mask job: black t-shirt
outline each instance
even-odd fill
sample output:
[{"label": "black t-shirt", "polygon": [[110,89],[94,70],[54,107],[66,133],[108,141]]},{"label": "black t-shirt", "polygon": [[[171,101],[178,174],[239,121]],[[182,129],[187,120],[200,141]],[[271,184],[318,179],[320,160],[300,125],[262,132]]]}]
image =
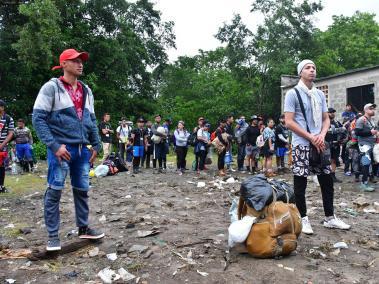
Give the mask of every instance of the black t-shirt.
[{"label": "black t-shirt", "polygon": [[249,125],[245,133],[247,141],[247,144],[249,144],[253,146],[256,146],[256,141],[258,136],[262,134],[261,133],[260,130],[258,126],[255,126]]},{"label": "black t-shirt", "polygon": [[100,134],[101,140],[103,143],[112,143],[112,133],[110,133],[104,134],[102,130],[104,129],[108,129],[112,130],[112,127],[110,123],[102,121],[99,126],[100,130]]},{"label": "black t-shirt", "polygon": [[133,145],[134,146],[144,146],[144,137],[148,135],[147,131],[146,129],[142,129],[136,128],[131,131],[131,134],[134,134]]},{"label": "black t-shirt", "polygon": [[284,125],[280,124],[276,126],[275,133],[276,137],[275,142],[275,146],[278,148],[283,148],[285,147],[287,143],[286,143],[279,138],[279,135],[282,134],[285,139],[288,139],[289,133],[288,135],[288,130]]}]

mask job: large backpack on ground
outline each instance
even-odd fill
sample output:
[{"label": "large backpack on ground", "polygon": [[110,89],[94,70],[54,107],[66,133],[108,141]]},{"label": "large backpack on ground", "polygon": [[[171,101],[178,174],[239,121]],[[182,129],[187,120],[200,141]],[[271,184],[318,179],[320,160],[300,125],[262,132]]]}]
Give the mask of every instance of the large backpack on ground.
[{"label": "large backpack on ground", "polygon": [[109,169],[108,174],[109,175],[114,175],[118,173],[119,171],[115,163],[116,155],[113,153],[112,153],[107,156],[107,157],[103,162],[102,164],[108,166]]},{"label": "large backpack on ground", "polygon": [[117,153],[114,158],[113,162],[116,167],[117,167],[119,173],[120,172],[128,171],[127,166],[124,160],[119,153]]},{"label": "large backpack on ground", "polygon": [[247,205],[241,196],[238,209],[238,216],[240,220],[245,216],[252,216],[258,218],[252,226],[249,234],[245,242],[247,250],[252,256],[259,258],[269,258],[288,255],[297,248],[297,241],[302,229],[301,217],[294,203],[289,203],[289,199],[288,197],[287,202],[277,201],[276,189],[273,187],[273,202],[267,206],[264,207],[262,211],[257,211],[253,208]]}]

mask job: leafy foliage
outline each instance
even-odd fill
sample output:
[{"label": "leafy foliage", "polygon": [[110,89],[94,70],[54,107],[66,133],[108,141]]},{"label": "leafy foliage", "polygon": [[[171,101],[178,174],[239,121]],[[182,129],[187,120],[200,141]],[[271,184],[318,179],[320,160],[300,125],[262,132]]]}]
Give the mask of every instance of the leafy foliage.
[{"label": "leafy foliage", "polygon": [[264,20],[255,33],[248,29],[238,14],[230,22],[221,26],[215,36],[223,47],[208,51],[199,50],[199,55],[191,57],[183,56],[171,64],[167,62],[167,49],[175,47],[174,23],[162,21],[160,12],[156,10],[153,3],[147,0],[130,1],[120,0],[37,0],[33,1],[21,0],[0,2],[0,97],[8,102],[7,110],[15,119],[29,115],[39,89],[50,77],[61,75],[57,71],[53,72],[49,69],[58,63],[58,57],[62,50],[71,47],[89,52],[91,58],[85,65],[85,75],[83,79],[95,93],[95,108],[99,118],[103,112],[110,112],[115,123],[122,115],[134,120],[139,116],[149,117],[158,112],[175,120],[183,119],[190,125],[196,122],[198,116],[206,116],[214,125],[220,117],[227,114],[244,115],[260,114],[277,117],[280,113],[280,75],[285,74],[295,74],[296,63],[305,58],[313,59],[318,67],[318,76],[325,76],[355,68],[379,64],[379,26],[373,14],[356,12],[352,17],[334,16],[332,25],[324,32],[314,27],[313,16],[322,9],[321,1],[304,0],[300,1],[284,0],[255,0],[251,5],[252,18],[256,12],[264,15]]},{"label": "leafy foliage", "polygon": [[97,113],[109,112],[115,117],[114,121],[124,115],[136,117],[150,114],[153,110],[155,93],[154,80],[160,76],[167,59],[166,49],[175,46],[175,36],[172,31],[173,22],[162,22],[159,12],[150,1],[144,0],[129,2],[122,0],[90,0],[86,1],[38,0],[34,1],[9,1],[1,5],[0,16],[0,38],[2,43],[0,49],[2,71],[0,79],[0,92],[7,101],[12,101],[9,110],[15,117],[22,117],[31,112],[39,89],[50,77],[61,75],[56,70],[55,74],[49,69],[58,63],[59,54],[66,48],[72,48],[89,51],[90,59],[85,65],[85,75],[83,79],[93,89],[95,96],[95,106]]}]

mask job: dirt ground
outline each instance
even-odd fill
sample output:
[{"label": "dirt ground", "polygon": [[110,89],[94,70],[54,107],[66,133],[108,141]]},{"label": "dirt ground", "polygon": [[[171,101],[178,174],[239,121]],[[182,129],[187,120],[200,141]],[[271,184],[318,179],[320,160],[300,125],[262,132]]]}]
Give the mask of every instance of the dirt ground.
[{"label": "dirt ground", "polygon": [[[360,193],[352,177],[345,177],[339,171],[338,176],[344,182],[335,185],[335,210],[337,215],[352,226],[351,230],[345,231],[327,229],[322,226],[323,211],[320,191],[316,184],[310,181],[307,194],[308,212],[315,234],[311,236],[301,235],[297,251],[288,257],[277,259],[255,259],[245,254],[240,254],[227,246],[228,230],[230,223],[229,209],[232,201],[239,189],[241,181],[250,175],[230,173],[238,182],[223,185],[219,188],[213,184],[216,179],[214,170],[209,170],[208,174],[198,177],[191,171],[179,177],[172,169],[165,174],[153,175],[152,170],[145,170],[139,175],[120,173],[115,176],[92,180],[92,188],[90,192],[90,218],[92,226],[104,230],[106,236],[102,243],[96,243],[71,253],[58,256],[50,260],[30,261],[25,258],[0,260],[0,281],[6,283],[13,278],[18,283],[103,283],[97,275],[101,269],[108,267],[117,272],[121,267],[136,277],[129,283],[358,283],[379,283],[379,238],[378,234],[379,208],[374,208],[373,203],[379,201],[379,189],[373,193]],[[34,190],[15,195],[9,194],[0,196],[0,250],[44,247],[46,239],[43,217],[43,185]],[[60,235],[62,243],[69,243],[77,239],[72,194],[67,183],[61,202],[61,226]],[[160,232],[155,235],[142,238],[137,234],[149,230]],[[344,249],[334,249],[332,245],[343,240],[349,247]],[[359,207],[353,203],[359,197],[365,198],[368,204]],[[106,257],[115,252],[118,258],[112,262]],[[142,245],[134,252],[129,251],[135,245]],[[291,182],[291,175],[280,176]],[[205,187],[197,187],[198,182],[205,182]],[[30,228],[23,233],[19,229]],[[42,175],[47,173],[40,172],[33,175]],[[121,279],[113,283],[123,283]]]}]

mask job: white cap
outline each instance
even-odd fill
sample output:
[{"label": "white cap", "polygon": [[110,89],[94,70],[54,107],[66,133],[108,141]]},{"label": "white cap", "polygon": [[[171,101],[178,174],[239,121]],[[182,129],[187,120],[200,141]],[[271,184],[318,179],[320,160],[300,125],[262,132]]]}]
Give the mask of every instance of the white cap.
[{"label": "white cap", "polygon": [[363,109],[365,110],[371,107],[372,107],[376,108],[376,104],[372,103],[369,103],[365,105]]},{"label": "white cap", "polygon": [[305,66],[305,65],[310,64],[316,65],[314,63],[314,62],[308,59],[306,59],[302,61],[298,64],[297,69],[298,74],[299,76],[301,72]]}]

